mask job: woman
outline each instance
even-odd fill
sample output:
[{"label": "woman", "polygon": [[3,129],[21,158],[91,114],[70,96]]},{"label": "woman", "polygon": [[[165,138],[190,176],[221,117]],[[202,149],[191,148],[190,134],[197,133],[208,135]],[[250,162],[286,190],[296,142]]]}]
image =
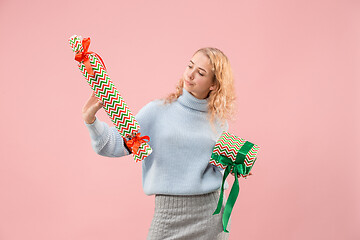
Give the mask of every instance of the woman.
[{"label": "woman", "polygon": [[[234,92],[232,70],[228,59],[223,52],[215,48],[202,48],[195,52],[178,83],[176,88],[176,92],[171,94],[165,99],[154,100],[143,107],[135,117],[141,127],[140,131],[142,136],[146,135],[150,137],[149,144],[154,151],[142,163],[142,181],[145,194],[150,195],[155,195],[155,212],[148,235],[148,239],[228,239],[228,233],[223,232],[222,221],[222,214],[212,215],[216,208],[222,182],[223,170],[210,164],[209,160],[215,144],[222,132],[228,130],[227,120],[232,117],[235,97]],[[93,93],[83,108],[83,118],[90,134],[93,149],[100,155],[110,157],[120,157],[130,154],[122,138],[115,127],[110,127],[95,117],[96,112],[103,106]],[[228,188],[227,181],[224,189]],[[227,230],[231,226],[230,221]]]}]

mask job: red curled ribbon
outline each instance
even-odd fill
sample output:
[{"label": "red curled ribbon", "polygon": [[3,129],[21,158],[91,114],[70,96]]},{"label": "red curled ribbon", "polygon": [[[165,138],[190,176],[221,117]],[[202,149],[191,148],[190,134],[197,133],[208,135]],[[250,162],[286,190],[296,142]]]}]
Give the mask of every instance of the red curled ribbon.
[{"label": "red curled ribbon", "polygon": [[[149,136],[144,136],[140,137],[140,133],[137,133],[134,137],[126,142],[126,145],[131,149],[134,154],[137,154],[138,148],[140,147],[141,143],[145,143],[149,141],[150,140]],[[148,141],[145,141],[146,140]]]},{"label": "red curled ribbon", "polygon": [[88,50],[90,43],[90,38],[84,38],[82,41],[83,51],[81,52],[76,53],[75,58],[76,61],[80,62],[84,61],[83,62],[88,73],[88,74],[93,75],[94,75],[94,73],[91,65],[90,60],[88,56],[90,54],[95,54],[99,59],[104,68],[106,69],[105,65],[103,61],[99,55],[93,52],[88,52]]}]

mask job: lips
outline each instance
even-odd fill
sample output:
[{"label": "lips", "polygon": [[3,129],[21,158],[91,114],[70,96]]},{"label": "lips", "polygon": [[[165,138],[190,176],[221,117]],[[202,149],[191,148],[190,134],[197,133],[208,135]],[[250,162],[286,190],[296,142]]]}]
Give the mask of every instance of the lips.
[{"label": "lips", "polygon": [[195,85],[189,82],[189,81],[185,80],[185,83],[188,85]]}]

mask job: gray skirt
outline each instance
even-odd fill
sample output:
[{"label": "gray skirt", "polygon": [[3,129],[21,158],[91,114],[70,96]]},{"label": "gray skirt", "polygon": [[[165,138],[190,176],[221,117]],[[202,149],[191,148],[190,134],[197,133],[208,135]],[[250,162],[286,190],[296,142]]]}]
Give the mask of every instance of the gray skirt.
[{"label": "gray skirt", "polygon": [[[222,216],[226,200],[225,193],[222,209],[220,213],[215,215],[212,215],[216,208],[220,194],[220,190],[211,193],[200,195],[188,195],[184,196],[168,195],[155,195],[155,209],[154,214],[148,234],[147,240],[172,240],[176,239],[187,240],[227,240],[230,234],[223,231],[222,220]],[[227,228],[230,232],[231,221],[230,217]]]}]

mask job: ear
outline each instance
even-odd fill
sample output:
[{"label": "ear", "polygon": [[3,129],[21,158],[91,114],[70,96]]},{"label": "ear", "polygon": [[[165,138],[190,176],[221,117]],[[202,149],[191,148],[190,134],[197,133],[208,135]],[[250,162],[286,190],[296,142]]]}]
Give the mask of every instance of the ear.
[{"label": "ear", "polygon": [[215,90],[216,90],[217,86],[217,83],[215,75],[214,74],[211,85],[209,89],[210,91]]}]

